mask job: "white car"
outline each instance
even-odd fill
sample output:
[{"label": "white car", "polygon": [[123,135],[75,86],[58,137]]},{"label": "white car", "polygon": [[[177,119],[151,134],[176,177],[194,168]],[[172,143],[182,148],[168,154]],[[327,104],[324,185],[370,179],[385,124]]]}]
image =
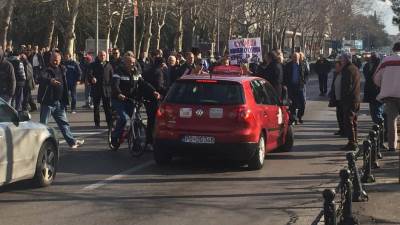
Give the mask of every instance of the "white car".
[{"label": "white car", "polygon": [[42,187],[51,185],[56,175],[59,154],[58,143],[54,130],[42,124],[30,121],[30,116],[28,113],[24,114],[19,114],[0,97],[0,186],[6,184],[27,179],[32,179],[34,185]]}]

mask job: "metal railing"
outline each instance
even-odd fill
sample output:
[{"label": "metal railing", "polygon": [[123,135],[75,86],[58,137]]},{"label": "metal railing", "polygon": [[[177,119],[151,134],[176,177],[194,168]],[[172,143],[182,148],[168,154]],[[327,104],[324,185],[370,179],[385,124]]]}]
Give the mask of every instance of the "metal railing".
[{"label": "metal railing", "polygon": [[[387,148],[384,145],[384,134],[383,121],[379,124],[374,125],[363,143],[362,148],[354,152],[350,152],[346,154],[346,157],[348,164],[347,168],[340,171],[340,182],[336,190],[330,189],[325,189],[322,194],[324,199],[323,210],[325,225],[354,225],[359,224],[353,213],[352,206],[353,206],[352,202],[364,202],[368,201],[368,195],[363,186],[363,183],[371,183],[375,182],[375,178],[372,173],[373,169],[379,169],[379,159],[383,158],[381,151]],[[356,162],[362,155],[363,163],[361,170],[357,167]],[[335,198],[339,198],[336,203]],[[338,192],[341,195],[337,195]]]}]

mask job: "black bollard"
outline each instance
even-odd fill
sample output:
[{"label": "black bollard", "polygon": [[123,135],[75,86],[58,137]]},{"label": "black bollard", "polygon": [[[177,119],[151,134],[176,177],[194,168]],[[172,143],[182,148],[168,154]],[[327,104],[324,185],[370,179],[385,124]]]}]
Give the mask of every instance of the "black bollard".
[{"label": "black bollard", "polygon": [[345,198],[343,199],[342,200],[343,207],[343,211],[339,224],[342,225],[354,225],[358,224],[357,220],[355,218],[352,213],[352,196],[353,198],[352,192],[353,186],[352,188],[352,183],[350,179],[350,171],[346,169],[344,169],[340,171],[341,184],[341,195]]},{"label": "black bollard", "polygon": [[360,177],[359,171],[357,165],[356,167],[355,158],[355,154],[352,152],[350,152],[346,154],[346,156],[348,163],[349,170],[351,171],[351,180],[353,184],[354,189],[352,198],[353,202],[361,202],[368,201],[368,196],[364,189],[363,188]]},{"label": "black bollard", "polygon": [[325,225],[337,225],[336,214],[336,207],[334,199],[336,194],[334,190],[330,189],[326,189],[323,191],[324,205],[324,217]]},{"label": "black bollard", "polygon": [[[380,131],[380,137],[379,135],[380,143],[380,150],[388,150],[388,148],[384,145],[385,139],[385,123],[384,119],[380,119],[379,121]],[[381,155],[383,158],[382,154]]]},{"label": "black bollard", "polygon": [[363,148],[364,152],[363,159],[363,174],[362,179],[361,179],[363,183],[374,183],[375,181],[375,179],[373,175],[372,176],[371,161],[371,152],[372,144],[370,140],[365,140],[363,143]]},{"label": "black bollard", "polygon": [[378,142],[377,144],[378,134],[373,130],[372,129],[369,133],[369,138],[371,141],[371,167],[372,169],[376,169],[380,168],[378,161]]},{"label": "black bollard", "polygon": [[383,155],[381,153],[381,151],[380,151],[383,145],[382,133],[383,131],[381,125],[379,125],[375,124],[375,126],[374,124],[372,130],[375,131],[377,136],[376,137],[377,153],[377,158],[379,159],[383,159]]}]

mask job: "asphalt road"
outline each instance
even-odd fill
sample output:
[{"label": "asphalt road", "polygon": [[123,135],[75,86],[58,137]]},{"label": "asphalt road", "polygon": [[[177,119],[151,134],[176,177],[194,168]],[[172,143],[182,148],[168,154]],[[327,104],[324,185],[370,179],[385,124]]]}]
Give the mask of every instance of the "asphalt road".
[{"label": "asphalt road", "polygon": [[[108,152],[105,129],[93,129],[92,112],[81,111],[74,115],[68,114],[73,131],[77,136],[85,137],[85,145],[77,151],[71,151],[65,144],[61,144],[61,157],[56,181],[50,188],[32,189],[27,182],[21,182],[0,188],[0,225],[59,225],[76,224],[95,225],[124,224],[213,225],[233,225],[252,224],[275,225],[297,224],[306,225],[311,224],[320,212],[322,205],[321,191],[326,188],[335,187],[338,181],[338,172],[345,164],[345,152],[339,150],[347,141],[331,135],[336,131],[335,110],[327,107],[327,99],[318,97],[316,81],[312,80],[308,90],[308,98],[305,124],[295,127],[295,147],[291,153],[268,153],[264,168],[259,171],[250,171],[228,162],[202,159],[178,159],[170,166],[161,167],[154,164],[151,152],[138,159],[131,158],[124,146],[120,152]],[[365,131],[369,125],[369,118],[365,115],[361,117],[360,127]],[[38,115],[34,114],[32,119],[37,120]]]}]

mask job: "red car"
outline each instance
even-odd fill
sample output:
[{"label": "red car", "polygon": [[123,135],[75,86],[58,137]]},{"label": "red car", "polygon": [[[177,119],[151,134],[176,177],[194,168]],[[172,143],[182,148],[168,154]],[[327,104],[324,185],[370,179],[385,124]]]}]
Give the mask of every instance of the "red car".
[{"label": "red car", "polygon": [[261,169],[264,163],[265,154],[274,150],[290,151],[293,145],[293,133],[292,128],[289,124],[289,118],[288,107],[278,99],[274,89],[266,80],[260,78],[226,75],[194,75],[183,77],[174,84],[169,91],[157,114],[154,157],[157,164],[168,164],[175,155],[195,154],[216,156],[226,159],[238,161],[248,164],[248,169]]}]

